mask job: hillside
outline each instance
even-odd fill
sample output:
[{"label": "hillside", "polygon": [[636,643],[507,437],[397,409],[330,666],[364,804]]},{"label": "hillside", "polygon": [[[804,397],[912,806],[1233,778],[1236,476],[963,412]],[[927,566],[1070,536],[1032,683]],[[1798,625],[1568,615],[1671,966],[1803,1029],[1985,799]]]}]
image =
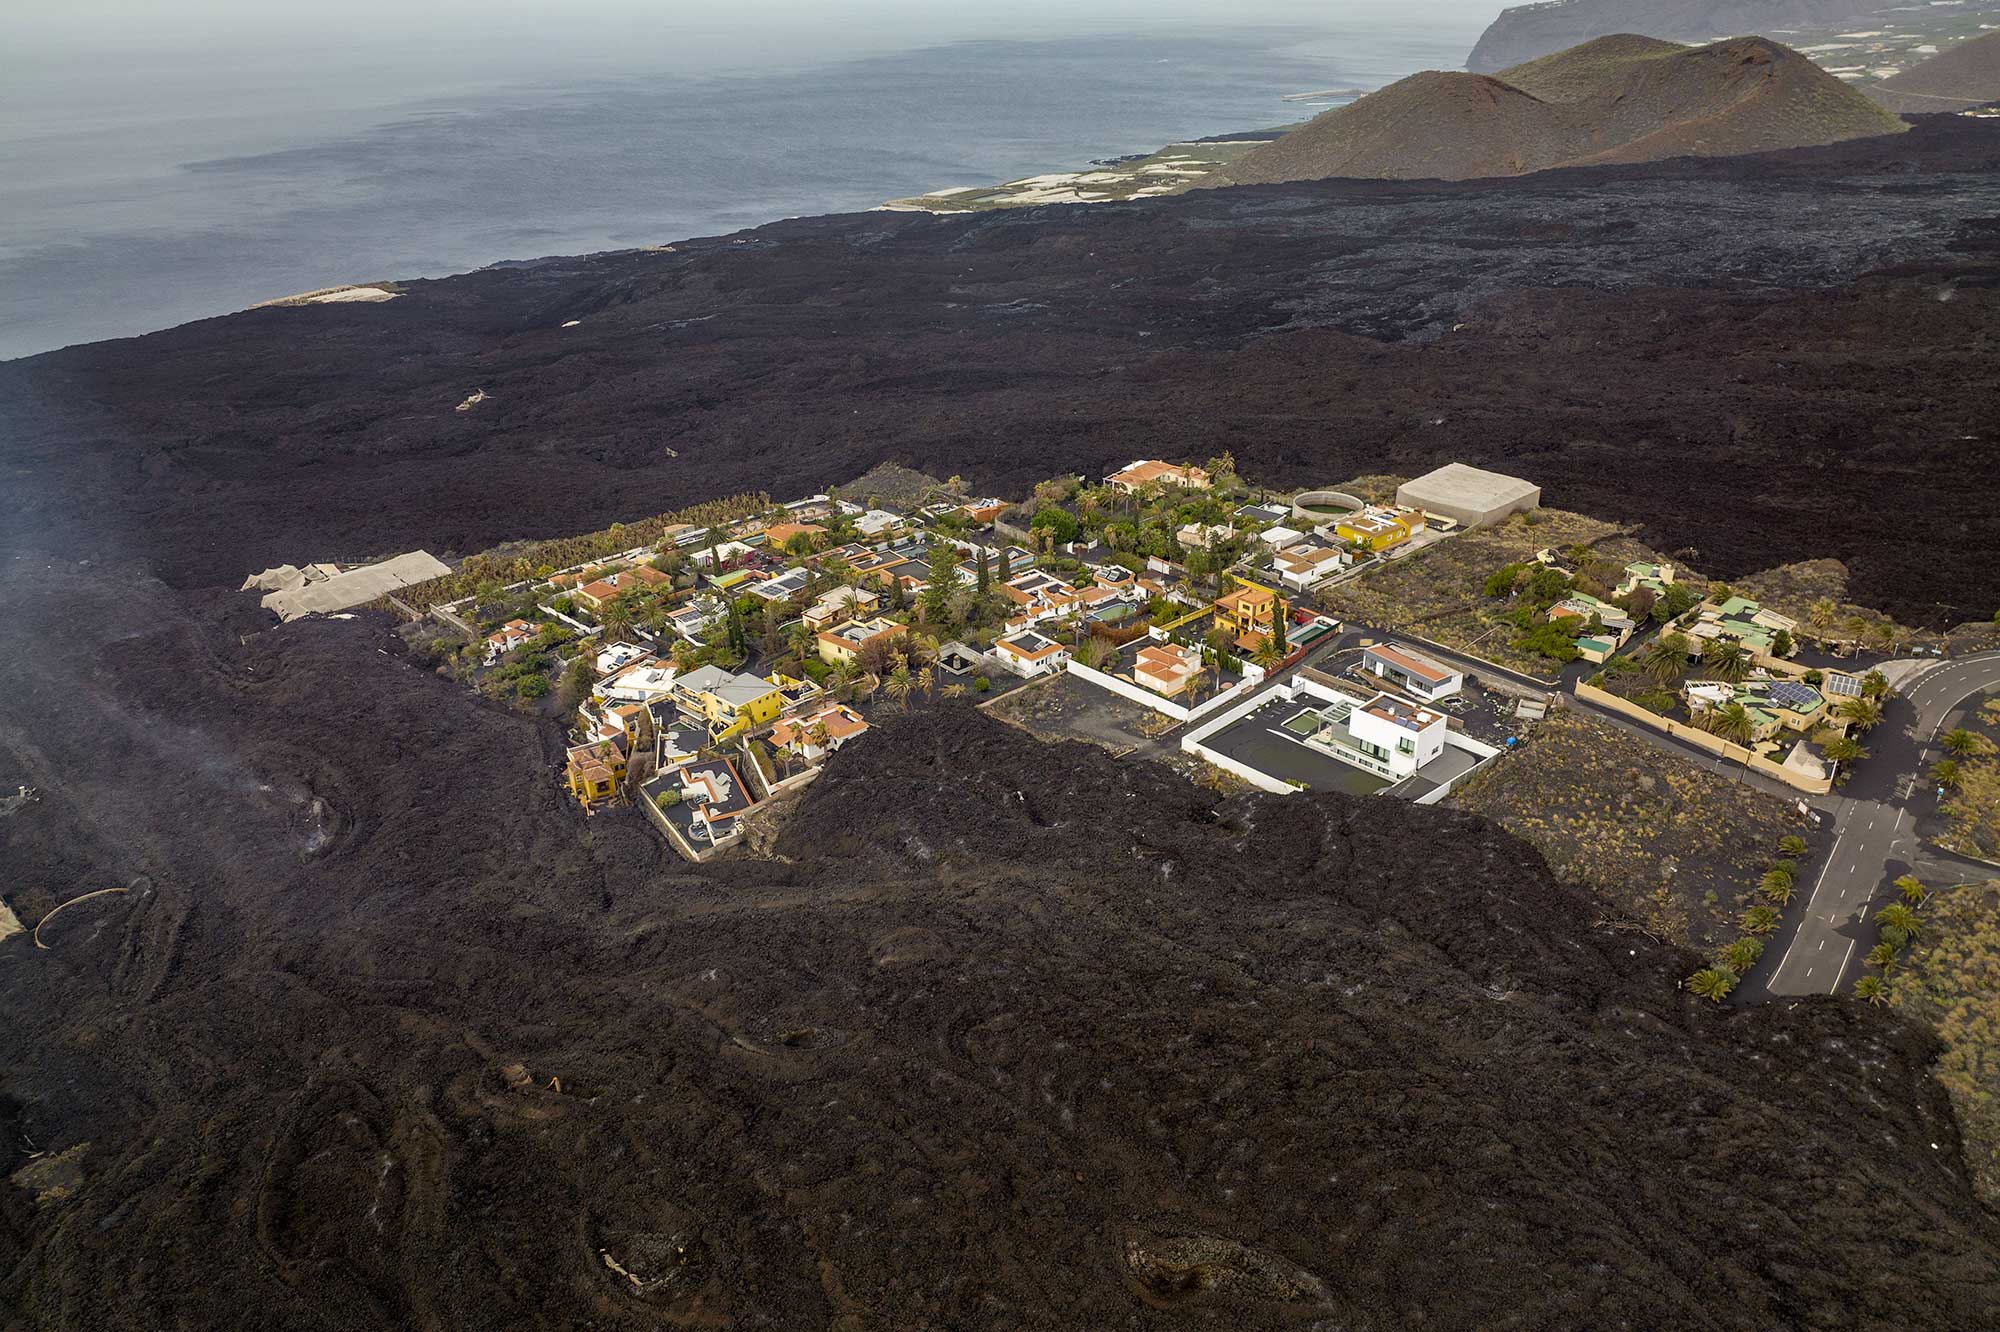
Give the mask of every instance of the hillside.
[{"label": "hillside", "polygon": [[1886,108],[1898,114],[1928,114],[1953,112],[2000,100],[2000,30],[1957,44],[1922,64],[1868,88],[1869,95]]},{"label": "hillside", "polygon": [[1481,36],[1465,66],[1472,72],[1490,73],[1606,35],[1633,32],[1683,42],[1707,42],[1736,35],[1819,27],[1887,6],[1875,0],[1557,0],[1505,9]]},{"label": "hillside", "polygon": [[1290,134],[1246,153],[1217,172],[1226,183],[1255,184],[1336,177],[1451,180],[1513,175],[1565,166],[1765,152],[1899,132],[1903,123],[1786,46],[1754,37],[1691,48],[1620,34],[1492,75],[1437,73],[1418,74],[1344,107],[1329,111]]}]

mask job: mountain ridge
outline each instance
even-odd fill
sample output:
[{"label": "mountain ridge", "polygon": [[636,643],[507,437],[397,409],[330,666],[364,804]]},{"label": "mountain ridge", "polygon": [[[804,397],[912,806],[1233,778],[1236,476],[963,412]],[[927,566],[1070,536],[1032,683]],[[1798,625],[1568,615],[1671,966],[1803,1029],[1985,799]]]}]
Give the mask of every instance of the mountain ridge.
[{"label": "mountain ridge", "polygon": [[1886,108],[1898,114],[1928,114],[1951,113],[2000,100],[2000,30],[1953,45],[1927,61],[1867,88],[1868,95]]},{"label": "mountain ridge", "polygon": [[1686,42],[1709,42],[1738,35],[1820,25],[1867,13],[1866,0],[1559,0],[1505,9],[1483,33],[1465,63],[1470,72],[1491,73],[1613,33],[1639,32],[1651,37]]},{"label": "mountain ridge", "polygon": [[1511,175],[1570,166],[1643,162],[1682,156],[1736,156],[1901,132],[1903,123],[1790,48],[1764,38],[1737,38],[1700,47],[1686,47],[1629,34],[1615,34],[1493,75],[1427,71],[1325,114],[1278,140],[1251,150],[1218,170],[1218,183],[1257,184],[1335,177],[1456,180]]}]

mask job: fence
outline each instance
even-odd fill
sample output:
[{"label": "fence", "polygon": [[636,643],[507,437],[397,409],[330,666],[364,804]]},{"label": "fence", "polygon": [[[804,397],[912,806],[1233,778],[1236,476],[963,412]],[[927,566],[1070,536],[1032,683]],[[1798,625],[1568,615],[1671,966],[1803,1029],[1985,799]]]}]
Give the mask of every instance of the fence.
[{"label": "fence", "polygon": [[1242,681],[1202,703],[1191,708],[1176,703],[1137,684],[1089,667],[1072,659],[1068,666],[1069,673],[1176,720],[1185,722],[1205,716],[1238,695],[1241,690],[1254,688],[1264,680],[1264,671],[1252,664],[1244,664]]},{"label": "fence", "polygon": [[1745,747],[1719,738],[1694,726],[1667,718],[1587,683],[1579,682],[1575,687],[1575,694],[1581,701],[1641,723],[1733,762],[1742,763],[1747,769],[1811,794],[1828,794],[1834,784],[1829,776],[1813,778],[1771,760]]}]

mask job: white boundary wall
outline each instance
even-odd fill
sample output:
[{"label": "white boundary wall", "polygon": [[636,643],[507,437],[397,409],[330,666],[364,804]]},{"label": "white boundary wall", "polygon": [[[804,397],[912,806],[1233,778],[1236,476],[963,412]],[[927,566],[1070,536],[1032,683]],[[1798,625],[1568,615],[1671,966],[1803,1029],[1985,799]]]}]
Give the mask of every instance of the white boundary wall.
[{"label": "white boundary wall", "polygon": [[1242,682],[1191,709],[1187,708],[1136,684],[1084,665],[1072,658],[1067,667],[1069,673],[1178,721],[1190,721],[1204,716],[1227,704],[1246,688],[1253,690],[1264,681],[1264,671],[1253,664],[1244,662]]},{"label": "white boundary wall", "polygon": [[1261,692],[1251,691],[1249,697],[1186,734],[1181,741],[1181,750],[1236,776],[1262,790],[1276,794],[1293,794],[1297,788],[1228,757],[1202,743],[1205,739],[1253,712],[1271,697],[1281,694],[1288,698],[1292,697],[1289,685],[1280,685],[1271,690]]}]

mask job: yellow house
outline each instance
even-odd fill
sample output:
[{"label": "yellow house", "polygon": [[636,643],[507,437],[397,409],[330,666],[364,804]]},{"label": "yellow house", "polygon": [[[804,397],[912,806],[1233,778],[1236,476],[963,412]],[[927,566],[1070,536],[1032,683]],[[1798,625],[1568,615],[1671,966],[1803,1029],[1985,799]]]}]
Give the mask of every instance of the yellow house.
[{"label": "yellow house", "polygon": [[1413,533],[1411,522],[1398,514],[1372,510],[1358,513],[1336,521],[1334,528],[1337,535],[1344,540],[1362,545],[1375,552],[1384,551],[1409,540]]},{"label": "yellow house", "polygon": [[817,634],[816,645],[820,660],[830,666],[852,665],[856,663],[864,647],[874,639],[894,634],[904,629],[903,625],[887,618],[878,616]]},{"label": "yellow house", "polygon": [[712,737],[718,739],[776,719],[783,707],[784,695],[780,686],[766,679],[731,672],[711,665],[682,676],[674,684],[674,698],[682,710],[707,722]]},{"label": "yellow house", "polygon": [[1214,607],[1216,624],[1225,629],[1241,648],[1252,651],[1270,635],[1278,598],[1275,590],[1245,581],[1239,588],[1219,598]]},{"label": "yellow house", "polygon": [[571,748],[567,751],[566,782],[572,795],[587,809],[614,799],[620,794],[627,772],[626,752],[614,739]]}]

